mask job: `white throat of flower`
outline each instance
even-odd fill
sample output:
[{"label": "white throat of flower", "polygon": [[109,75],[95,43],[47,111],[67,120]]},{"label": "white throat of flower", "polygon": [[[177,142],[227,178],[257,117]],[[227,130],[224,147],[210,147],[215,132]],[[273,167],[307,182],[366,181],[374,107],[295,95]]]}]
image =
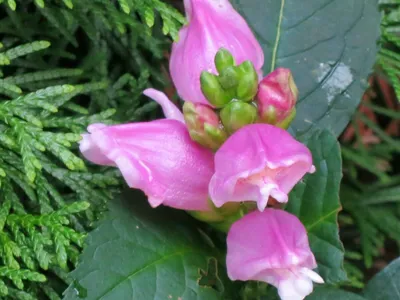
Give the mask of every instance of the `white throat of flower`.
[{"label": "white throat of flower", "polygon": [[247,183],[259,187],[260,196],[257,200],[257,205],[258,209],[262,212],[266,208],[270,196],[277,200],[279,202],[284,203],[288,201],[288,195],[282,191],[279,186],[275,179],[278,175],[282,168],[273,169],[265,168],[262,172],[249,176],[246,180]]},{"label": "white throat of flower", "polygon": [[314,271],[308,268],[302,268],[292,271],[290,276],[280,282],[278,287],[278,291],[279,295],[282,300],[301,300],[311,293],[313,289],[313,282],[322,284],[324,281],[321,276]]}]

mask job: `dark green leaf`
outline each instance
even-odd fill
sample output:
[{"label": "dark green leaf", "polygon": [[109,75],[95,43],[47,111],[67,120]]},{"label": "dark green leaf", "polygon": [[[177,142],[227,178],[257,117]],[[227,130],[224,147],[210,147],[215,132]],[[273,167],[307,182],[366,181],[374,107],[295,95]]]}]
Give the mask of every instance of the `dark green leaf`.
[{"label": "dark green leaf", "polygon": [[364,292],[365,297],[370,300],[389,300],[400,299],[400,258],[398,258],[390,264],[374,277],[367,285]]},{"label": "dark green leaf", "polygon": [[341,206],[339,200],[339,188],[342,175],[340,147],[335,137],[327,131],[320,133],[316,133],[308,140],[307,144],[313,155],[313,162],[317,170],[314,174],[306,176],[304,180],[298,184],[290,194],[290,199],[286,208],[290,212],[298,216],[307,229],[311,248],[317,260],[319,272],[327,283],[336,283],[347,279],[343,266],[344,249],[339,237],[338,231],[337,216]]},{"label": "dark green leaf", "polygon": [[225,288],[222,281],[226,279],[225,271],[218,262],[220,258],[213,248],[207,245],[194,221],[183,212],[165,208],[152,209],[141,193],[134,191],[125,194],[119,199],[111,203],[108,217],[100,223],[96,230],[90,233],[88,237],[88,244],[81,257],[81,261],[76,270],[72,272],[72,276],[75,281],[65,293],[64,300],[79,299],[100,299],[104,300],[129,299],[175,299],[202,299],[206,300],[221,299]]},{"label": "dark green leaf", "polygon": [[335,288],[327,287],[317,287],[314,291],[310,296],[305,299],[308,300],[366,300],[365,298],[359,295],[349,292]]},{"label": "dark green leaf", "polygon": [[311,133],[318,128],[329,128],[337,135],[344,129],[358,104],[367,85],[366,79],[374,62],[377,49],[376,43],[379,33],[380,14],[378,13],[377,0],[348,0],[344,1],[324,0],[309,0],[305,1],[291,0],[232,0],[233,4],[247,20],[253,29],[264,50],[265,56],[264,74],[268,73],[278,67],[285,67],[291,69],[300,92],[300,97],[297,107],[297,116],[292,126],[297,136]]}]

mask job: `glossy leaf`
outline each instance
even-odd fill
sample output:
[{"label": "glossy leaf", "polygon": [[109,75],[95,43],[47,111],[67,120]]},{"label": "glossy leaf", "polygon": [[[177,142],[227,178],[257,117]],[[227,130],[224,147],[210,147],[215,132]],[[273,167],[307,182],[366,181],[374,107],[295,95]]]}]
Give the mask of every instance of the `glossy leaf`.
[{"label": "glossy leaf", "polygon": [[346,291],[331,287],[322,286],[315,289],[314,292],[305,300],[334,300],[338,299],[343,300],[389,300],[400,299],[400,257],[390,264],[374,277],[368,283],[364,290],[363,295],[359,295]]},{"label": "glossy leaf", "polygon": [[314,174],[306,176],[294,189],[290,194],[290,198],[286,210],[298,216],[307,229],[311,248],[317,260],[318,266],[318,271],[327,283],[337,283],[346,279],[346,274],[343,268],[344,249],[339,237],[338,231],[337,216],[341,208],[339,197],[339,193],[340,183],[342,176],[340,147],[334,135],[326,131],[320,133],[316,133],[308,140],[307,144],[313,155],[313,162],[317,170]]},{"label": "glossy leaf", "polygon": [[365,298],[361,296],[354,293],[330,287],[317,287],[314,291],[310,296],[305,299],[308,300],[366,300]]},{"label": "glossy leaf", "polygon": [[331,129],[336,135],[340,134],[345,127],[358,104],[367,85],[366,79],[374,63],[377,50],[376,41],[379,35],[380,16],[377,5],[377,0],[348,0],[344,1],[322,0],[309,0],[305,1],[291,0],[232,0],[233,4],[247,20],[253,29],[264,50],[265,56],[264,75],[279,67],[291,68],[300,92],[300,97],[297,107],[297,115],[292,128],[297,136],[305,134],[309,135],[317,129]]},{"label": "glossy leaf", "polygon": [[223,284],[225,271],[220,272],[221,266],[217,261],[214,250],[209,245],[194,221],[183,212],[165,208],[152,209],[142,195],[136,191],[125,193],[122,198],[111,203],[109,214],[88,237],[88,245],[81,256],[79,265],[71,274],[75,281],[65,292],[64,300],[81,299],[100,299],[104,300],[129,299],[177,299],[222,299],[225,288]]},{"label": "glossy leaf", "polygon": [[373,278],[369,282],[366,287],[364,291],[364,296],[369,300],[389,300],[400,299],[400,258],[398,258],[391,263]]}]

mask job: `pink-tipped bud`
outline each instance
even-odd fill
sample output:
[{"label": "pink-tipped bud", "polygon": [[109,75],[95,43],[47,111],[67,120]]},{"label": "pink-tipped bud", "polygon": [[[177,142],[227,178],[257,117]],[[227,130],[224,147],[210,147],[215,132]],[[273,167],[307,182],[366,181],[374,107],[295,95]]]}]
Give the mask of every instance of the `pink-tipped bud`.
[{"label": "pink-tipped bud", "polygon": [[260,121],[266,123],[285,128],[287,128],[290,123],[293,119],[295,115],[295,106],[298,96],[298,90],[293,79],[290,69],[279,68],[269,74],[260,82],[257,97]]},{"label": "pink-tipped bud", "polygon": [[224,142],[227,138],[227,135],[222,125],[218,116],[211,107],[204,105],[185,102],[183,109],[185,121],[187,127],[190,135],[193,140],[206,147],[210,149],[217,150]]}]

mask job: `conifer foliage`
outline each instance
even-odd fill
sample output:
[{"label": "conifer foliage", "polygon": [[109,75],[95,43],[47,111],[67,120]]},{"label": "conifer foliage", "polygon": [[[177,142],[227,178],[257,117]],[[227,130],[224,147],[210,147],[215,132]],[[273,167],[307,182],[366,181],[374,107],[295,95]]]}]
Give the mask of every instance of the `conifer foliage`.
[{"label": "conifer foliage", "polygon": [[184,20],[180,13],[160,0],[143,1],[135,0],[106,1],[102,0],[51,0],[0,1],[1,20],[0,25],[0,277],[0,299],[59,299],[69,280],[67,274],[75,265],[83,246],[86,233],[100,217],[113,193],[118,191],[121,185],[117,172],[106,168],[96,168],[85,163],[77,152],[77,143],[88,124],[98,122],[106,123],[137,120],[146,117],[155,110],[155,104],[145,102],[141,97],[141,91],[150,84],[161,86],[166,82],[159,70],[164,62],[164,51],[168,39],[177,37],[177,33]]}]

